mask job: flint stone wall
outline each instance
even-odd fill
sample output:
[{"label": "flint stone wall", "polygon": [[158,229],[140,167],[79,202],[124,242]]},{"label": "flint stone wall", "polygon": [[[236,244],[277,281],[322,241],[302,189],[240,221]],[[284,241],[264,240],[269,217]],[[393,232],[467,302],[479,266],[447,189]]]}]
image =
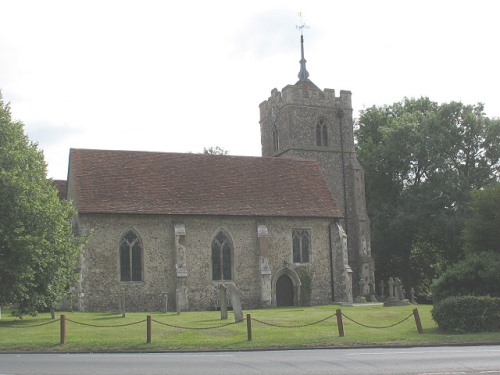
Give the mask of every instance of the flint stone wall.
[{"label": "flint stone wall", "polygon": [[[186,256],[187,276],[185,280],[189,310],[213,310],[217,303],[219,282],[212,281],[211,242],[221,229],[228,235],[233,245],[232,262],[232,281],[239,292],[243,309],[261,307],[261,288],[260,257],[257,230],[258,225],[266,225],[269,232],[269,263],[272,275],[285,267],[299,270],[301,275],[307,274],[310,291],[308,301],[297,301],[301,304],[319,305],[331,302],[331,270],[328,229],[332,219],[303,218],[268,218],[197,216],[80,214],[78,224],[79,232],[90,235],[89,242],[82,250],[79,262],[80,278],[76,291],[80,297],[75,304],[82,311],[118,311],[121,297],[125,299],[125,311],[163,311],[165,307],[165,293],[168,293],[168,309],[174,312],[177,280],[175,264],[175,224],[184,224],[186,232]],[[141,237],[143,248],[143,280],[139,282],[120,282],[119,248],[121,237],[132,228]],[[294,264],[292,252],[292,230],[298,228],[311,230],[310,264]]]}]

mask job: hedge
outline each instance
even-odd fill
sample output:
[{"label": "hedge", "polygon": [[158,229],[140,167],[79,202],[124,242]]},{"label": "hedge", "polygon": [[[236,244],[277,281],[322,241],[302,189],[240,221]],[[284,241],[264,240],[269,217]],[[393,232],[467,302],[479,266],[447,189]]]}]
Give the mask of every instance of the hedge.
[{"label": "hedge", "polygon": [[455,296],[463,296],[467,295],[500,297],[500,253],[488,252],[469,254],[466,258],[451,266],[439,279],[434,282],[432,289],[432,294],[433,302],[436,303],[448,297]]},{"label": "hedge", "polygon": [[443,332],[456,333],[471,332],[500,331],[500,298],[496,297],[482,296],[457,296],[449,297],[435,304],[431,312],[433,318]]}]

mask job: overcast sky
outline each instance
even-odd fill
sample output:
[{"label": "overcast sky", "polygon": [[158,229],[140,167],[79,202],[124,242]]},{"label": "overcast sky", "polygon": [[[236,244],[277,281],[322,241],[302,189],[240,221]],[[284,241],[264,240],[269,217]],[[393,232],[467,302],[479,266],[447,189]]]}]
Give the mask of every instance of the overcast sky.
[{"label": "overcast sky", "polygon": [[202,152],[204,147],[220,146],[234,155],[261,155],[258,104],[268,98],[273,88],[282,88],[297,81],[300,55],[299,10],[311,29],[305,31],[305,52],[310,78],[318,87],[352,91],[355,111],[375,105],[391,104],[404,98],[426,96],[437,102],[461,101],[467,104],[484,103],[487,117],[500,117],[500,1],[490,0],[361,0],[253,1],[81,0],[0,0],[0,88],[5,102],[10,102],[13,119],[23,121],[27,135],[44,150],[50,178],[66,179],[69,148],[85,148],[187,152]]}]

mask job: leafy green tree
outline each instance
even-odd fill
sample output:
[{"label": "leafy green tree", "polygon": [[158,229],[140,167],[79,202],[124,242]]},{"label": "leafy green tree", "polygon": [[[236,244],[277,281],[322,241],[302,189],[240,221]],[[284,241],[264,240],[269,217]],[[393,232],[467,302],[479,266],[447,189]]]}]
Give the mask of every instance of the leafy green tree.
[{"label": "leafy green tree", "polygon": [[24,125],[20,122],[12,121],[9,106],[4,103],[0,94],[0,305],[16,304],[17,308],[15,312],[19,317],[25,314],[34,314],[41,309],[50,308],[55,301],[68,287],[74,276],[74,267],[82,239],[74,235],[71,222],[76,212],[68,202],[60,201],[51,181],[46,176],[46,166],[42,151],[24,135]]},{"label": "leafy green tree", "polygon": [[[367,205],[372,224],[372,250],[377,263],[377,277],[386,280],[391,276],[401,276],[408,287],[413,286],[418,290],[421,282],[435,276],[431,274],[440,268],[430,264],[436,260],[441,268],[460,259],[463,254],[463,240],[461,234],[466,216],[466,208],[472,190],[479,189],[500,179],[500,119],[487,119],[480,104],[473,106],[455,102],[439,104],[427,98],[409,99],[387,106],[369,108],[361,112],[356,131],[359,159],[365,170]],[[430,263],[415,270],[415,254],[433,254],[428,257],[417,256]],[[428,277],[423,277],[421,268],[429,270]]]},{"label": "leafy green tree", "polygon": [[500,274],[498,271],[500,268],[500,253],[488,252],[481,252],[467,255],[464,259],[450,266],[434,283],[432,289],[433,302],[436,303],[448,297],[455,296],[465,296],[470,295],[500,297]]},{"label": "leafy green tree", "polygon": [[479,190],[471,191],[472,199],[468,205],[467,216],[463,233],[464,237],[466,252],[465,258],[449,267],[434,283],[432,290],[433,301],[438,302],[448,297],[468,295],[500,297],[500,187],[500,182]]},{"label": "leafy green tree", "polygon": [[496,183],[481,190],[472,191],[472,199],[469,205],[468,217],[465,222],[464,237],[466,250],[470,253],[475,252],[479,252],[492,251],[500,254],[500,183]]},{"label": "leafy green tree", "polygon": [[228,151],[218,146],[216,146],[214,147],[204,148],[203,154],[213,155],[228,155]]},{"label": "leafy green tree", "polygon": [[434,281],[441,273],[443,268],[444,260],[440,251],[431,243],[429,243],[424,240],[416,240],[410,251],[409,264],[412,271],[412,279],[416,295],[418,295],[418,303],[432,303],[432,286]]}]

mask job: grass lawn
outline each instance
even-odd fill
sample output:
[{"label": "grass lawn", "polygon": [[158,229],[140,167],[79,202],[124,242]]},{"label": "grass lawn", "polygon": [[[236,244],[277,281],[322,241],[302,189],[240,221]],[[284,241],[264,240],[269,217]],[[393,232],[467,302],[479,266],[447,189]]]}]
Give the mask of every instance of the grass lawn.
[{"label": "grass lawn", "polygon": [[[390,307],[374,306],[343,307],[332,305],[314,307],[261,309],[244,311],[245,316],[251,313],[253,341],[247,341],[247,326],[246,322],[214,328],[235,321],[230,311],[229,320],[221,321],[219,312],[150,313],[127,313],[125,318],[115,313],[60,312],[68,319],[66,327],[66,344],[60,345],[60,328],[59,313],[56,320],[52,321],[49,314],[41,314],[36,317],[25,317],[22,321],[10,316],[9,310],[4,310],[0,324],[0,351],[148,351],[249,349],[313,347],[340,347],[366,345],[411,345],[490,343],[500,343],[500,332],[468,334],[441,334],[430,315],[431,305],[417,305],[425,334],[418,334],[412,312],[415,306]],[[339,337],[335,311],[342,308],[345,337]],[[148,314],[152,316],[152,343],[146,344],[146,318]],[[379,327],[388,326],[400,321],[411,315],[409,319],[393,327],[387,328],[367,328],[350,321],[346,317],[367,326]],[[310,324],[327,318],[322,322]],[[184,327],[203,329],[184,329]]]}]

